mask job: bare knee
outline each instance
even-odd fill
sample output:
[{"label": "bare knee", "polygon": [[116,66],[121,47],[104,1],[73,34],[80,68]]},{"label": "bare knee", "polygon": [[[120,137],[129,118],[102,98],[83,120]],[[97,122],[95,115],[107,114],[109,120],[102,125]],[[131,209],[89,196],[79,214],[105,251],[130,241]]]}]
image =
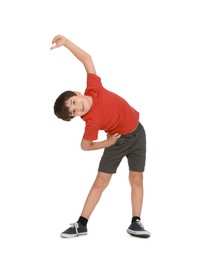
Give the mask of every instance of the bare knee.
[{"label": "bare knee", "polygon": [[133,186],[142,186],[143,184],[143,173],[141,172],[131,172],[129,173],[129,177],[130,185]]},{"label": "bare knee", "polygon": [[99,172],[96,178],[93,186],[95,186],[93,187],[99,189],[103,190],[107,187],[110,181],[112,174],[110,174]]}]

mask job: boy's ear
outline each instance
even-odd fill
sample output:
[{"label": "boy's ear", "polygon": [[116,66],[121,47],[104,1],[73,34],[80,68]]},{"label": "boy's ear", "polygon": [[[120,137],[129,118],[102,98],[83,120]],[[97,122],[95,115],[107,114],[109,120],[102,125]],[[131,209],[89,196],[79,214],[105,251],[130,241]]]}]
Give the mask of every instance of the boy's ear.
[{"label": "boy's ear", "polygon": [[79,96],[83,94],[82,93],[77,91],[73,91]]}]

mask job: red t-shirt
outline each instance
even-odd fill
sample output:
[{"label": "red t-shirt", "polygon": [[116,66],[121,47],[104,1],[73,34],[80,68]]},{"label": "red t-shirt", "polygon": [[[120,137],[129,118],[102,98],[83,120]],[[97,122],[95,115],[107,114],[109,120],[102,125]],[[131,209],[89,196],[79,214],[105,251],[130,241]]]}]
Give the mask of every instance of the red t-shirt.
[{"label": "red t-shirt", "polygon": [[136,127],[139,121],[139,113],[132,107],[121,97],[114,93],[105,89],[102,85],[100,77],[94,74],[87,74],[87,87],[85,91],[84,95],[91,96],[93,101],[90,111],[85,115],[81,117],[86,123],[85,130],[83,138],[89,140],[94,140],[98,139],[98,131],[103,130],[110,134],[118,133],[124,135],[132,132]]}]

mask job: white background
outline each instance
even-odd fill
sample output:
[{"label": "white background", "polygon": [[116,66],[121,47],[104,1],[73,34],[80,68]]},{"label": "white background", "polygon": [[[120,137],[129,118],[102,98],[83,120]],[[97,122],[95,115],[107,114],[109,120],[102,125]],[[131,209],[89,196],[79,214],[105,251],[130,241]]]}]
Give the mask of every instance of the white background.
[{"label": "white background", "polygon": [[[204,228],[203,219],[203,177],[204,171],[203,162],[204,128],[203,124],[204,48],[204,15],[203,1],[193,0],[150,1],[116,0],[110,1],[78,0],[38,1],[13,0],[1,1],[0,8],[0,75],[1,151],[0,188],[1,212],[0,217],[1,259],[70,259],[115,259],[119,257],[123,259],[179,259],[187,257],[194,259],[203,259],[202,241]],[[63,90],[71,89],[83,92],[86,86],[86,75],[83,66],[64,47],[50,52],[51,42],[55,34],[63,34],[92,55],[98,74],[101,78],[104,86],[127,99],[141,114],[141,121],[147,132],[147,163],[144,179],[145,193],[142,216],[142,222],[153,235],[147,240],[129,236],[126,231],[131,219],[130,188],[128,182],[128,168],[125,159],[122,163],[90,219],[88,236],[72,239],[60,239],[60,233],[69,227],[69,223],[77,220],[88,192],[94,180],[102,151],[86,152],[79,149],[85,123],[79,118],[67,123],[57,119],[53,113],[53,105],[56,98]],[[104,134],[100,133],[100,138],[104,138]]]}]

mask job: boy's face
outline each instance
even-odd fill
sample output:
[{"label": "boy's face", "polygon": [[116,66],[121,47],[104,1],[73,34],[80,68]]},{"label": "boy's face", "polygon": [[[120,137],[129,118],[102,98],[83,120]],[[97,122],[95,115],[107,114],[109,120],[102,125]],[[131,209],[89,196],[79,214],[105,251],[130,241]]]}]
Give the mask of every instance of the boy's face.
[{"label": "boy's face", "polygon": [[91,106],[91,101],[90,97],[85,96],[78,92],[76,92],[77,95],[70,98],[65,102],[66,106],[69,108],[70,116],[82,116],[86,114],[90,110]]}]

